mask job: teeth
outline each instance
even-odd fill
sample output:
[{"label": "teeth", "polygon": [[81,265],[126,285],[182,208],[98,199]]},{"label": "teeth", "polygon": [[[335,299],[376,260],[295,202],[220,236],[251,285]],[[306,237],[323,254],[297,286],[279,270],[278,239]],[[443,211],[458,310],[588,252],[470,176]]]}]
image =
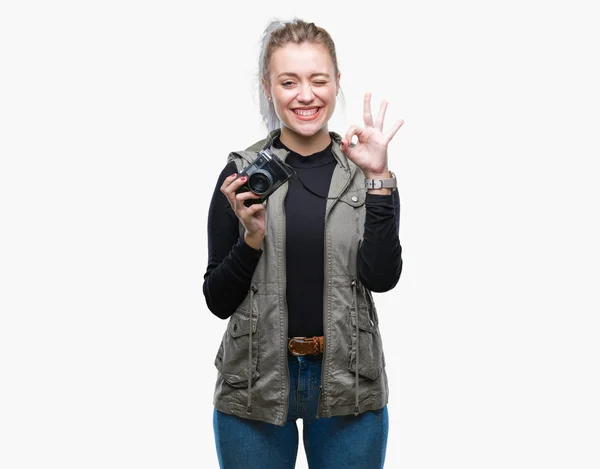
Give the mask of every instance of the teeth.
[{"label": "teeth", "polygon": [[298,109],[294,110],[295,113],[302,116],[310,116],[315,114],[318,110],[318,108],[314,108],[312,109],[306,110],[302,110]]}]

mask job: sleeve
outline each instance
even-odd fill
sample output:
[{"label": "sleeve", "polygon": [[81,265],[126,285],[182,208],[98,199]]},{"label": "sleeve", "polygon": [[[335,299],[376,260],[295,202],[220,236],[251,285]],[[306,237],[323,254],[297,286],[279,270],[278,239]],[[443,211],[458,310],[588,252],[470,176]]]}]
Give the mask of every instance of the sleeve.
[{"label": "sleeve", "polygon": [[220,191],[220,187],[226,178],[237,171],[235,163],[231,161],[221,173],[217,182],[211,201],[208,214],[208,266],[204,276],[203,291],[208,308],[213,314],[222,319],[229,318],[245,298],[250,287],[253,274],[262,252],[247,245],[239,231],[239,221],[224,194]]},{"label": "sleeve", "polygon": [[375,292],[384,292],[393,289],[399,280],[402,269],[402,250],[399,238],[400,202],[398,191],[394,190],[391,195],[383,195],[366,193],[366,213],[363,238],[358,253],[358,275],[361,282],[368,289]]}]

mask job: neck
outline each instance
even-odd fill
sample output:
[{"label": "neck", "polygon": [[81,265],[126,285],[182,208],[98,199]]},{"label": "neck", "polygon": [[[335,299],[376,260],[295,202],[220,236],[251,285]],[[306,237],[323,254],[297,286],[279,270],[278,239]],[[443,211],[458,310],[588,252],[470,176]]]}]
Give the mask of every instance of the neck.
[{"label": "neck", "polygon": [[282,127],[280,137],[280,141],[289,149],[303,156],[307,156],[323,150],[330,144],[331,140],[327,127],[325,126],[312,136],[304,136],[296,133],[286,127]]}]

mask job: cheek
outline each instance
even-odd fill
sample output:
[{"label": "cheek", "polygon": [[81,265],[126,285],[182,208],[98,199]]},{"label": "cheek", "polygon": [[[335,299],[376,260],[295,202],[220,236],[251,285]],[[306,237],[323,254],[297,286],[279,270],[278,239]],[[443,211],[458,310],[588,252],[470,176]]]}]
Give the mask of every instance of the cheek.
[{"label": "cheek", "polygon": [[287,93],[283,93],[281,92],[274,96],[276,101],[276,106],[281,109],[283,109],[287,107],[293,99],[293,96]]},{"label": "cheek", "polygon": [[335,89],[327,89],[329,90],[324,90],[317,95],[321,97],[321,99],[330,103],[335,100],[336,96]]}]

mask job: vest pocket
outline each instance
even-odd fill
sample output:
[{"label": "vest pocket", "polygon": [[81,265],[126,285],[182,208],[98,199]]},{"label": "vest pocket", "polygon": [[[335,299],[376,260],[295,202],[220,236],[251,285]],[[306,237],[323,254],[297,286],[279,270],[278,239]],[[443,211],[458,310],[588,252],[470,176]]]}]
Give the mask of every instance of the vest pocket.
[{"label": "vest pocket", "polygon": [[[383,359],[383,352],[381,339],[377,324],[373,320],[366,305],[360,304],[358,313],[359,326],[358,349],[359,363],[358,374],[364,377],[373,380],[377,379],[380,375],[384,366]],[[356,327],[354,307],[350,307],[351,337],[351,344],[349,356],[349,364],[348,368],[353,374],[356,369],[356,355],[357,349]]]},{"label": "vest pocket", "polygon": [[[215,360],[215,365],[223,377],[224,381],[232,387],[243,388],[248,385],[249,344],[250,336],[250,319],[247,312],[238,311],[230,318],[227,329],[224,335]],[[252,318],[252,362],[250,368],[253,384],[259,376],[257,368],[258,348],[257,318]]]}]

